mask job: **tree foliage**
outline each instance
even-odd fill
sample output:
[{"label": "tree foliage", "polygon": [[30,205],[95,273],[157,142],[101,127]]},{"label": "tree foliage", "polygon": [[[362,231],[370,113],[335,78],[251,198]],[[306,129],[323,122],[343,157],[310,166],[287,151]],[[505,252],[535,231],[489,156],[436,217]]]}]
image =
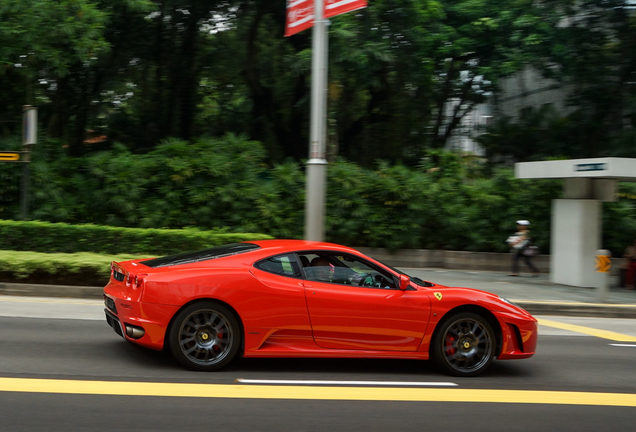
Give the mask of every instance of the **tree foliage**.
[{"label": "tree foliage", "polygon": [[[3,123],[5,135],[18,130],[20,106],[29,97],[40,106],[41,123],[50,137],[66,141],[69,154],[77,155],[109,148],[120,141],[134,152],[147,152],[169,137],[192,141],[195,137],[245,133],[264,144],[270,161],[300,160],[307,155],[311,59],[310,30],[284,39],[285,1],[264,0],[100,0],[30,0],[4,2],[0,12],[0,58],[7,72],[1,76],[0,106],[7,105]],[[496,90],[497,82],[542,55],[557,22],[556,8],[527,0],[374,0],[365,9],[332,18],[330,29],[329,108],[329,158],[340,156],[369,167],[379,158],[416,165],[428,147],[442,148],[468,112]]]},{"label": "tree foliage", "polygon": [[[67,157],[56,141],[40,146],[33,163],[31,177],[33,196],[30,204],[32,217],[43,221],[151,228],[185,228],[233,233],[258,232],[278,238],[303,238],[305,176],[301,165],[291,161],[268,167],[264,146],[240,136],[228,135],[220,139],[203,139],[190,142],[173,139],[166,140],[147,154],[134,154],[124,145],[88,157]],[[438,150],[428,152],[417,168],[378,160],[373,168],[365,168],[340,158],[330,164],[328,172],[326,233],[329,241],[357,246],[487,251],[507,251],[505,240],[514,229],[517,219],[531,219],[534,240],[544,253],[549,253],[551,201],[561,196],[562,184],[555,180],[518,180],[509,169],[498,168],[493,171],[481,161]],[[630,184],[621,185],[621,202],[605,204],[604,216],[605,246],[619,253],[636,234],[636,188]],[[0,218],[12,219],[19,209],[18,194],[2,194],[0,198]],[[16,165],[2,164],[0,176],[17,169]],[[144,246],[151,233],[132,241]],[[46,229],[42,228],[43,241],[53,238]],[[65,236],[84,238],[69,228]]]},{"label": "tree foliage", "polygon": [[567,97],[567,111],[557,112],[547,107],[526,108],[517,121],[512,121],[513,113],[505,113],[481,140],[488,150],[490,156],[505,155],[517,160],[534,160],[551,157],[636,157],[636,80],[636,8],[631,0],[586,0],[553,2],[558,21],[545,31],[545,39],[535,50],[534,60],[531,64],[557,83]]},{"label": "tree foliage", "polygon": [[[555,157],[630,156],[636,155],[635,21],[631,0],[552,0],[373,0],[367,8],[331,19],[328,94],[328,235],[331,240],[362,246],[417,247],[499,251],[516,218],[531,218],[540,247],[549,248],[549,201],[561,192],[557,183],[515,181],[509,171],[492,167],[502,154],[507,162]],[[308,148],[311,63],[311,31],[284,39],[285,1],[261,0],[7,0],[0,3],[0,145],[6,150],[20,149],[21,105],[31,103],[39,106],[41,144],[35,146],[32,166],[31,216],[48,221],[160,228],[194,227],[268,233],[277,237],[301,237],[305,179],[302,166]],[[505,117],[479,139],[490,157],[488,166],[441,151],[471,109],[498,95],[501,80],[530,65],[561,84],[570,94],[570,111],[561,114],[546,108],[526,110],[515,123]],[[605,207],[610,248],[620,248],[622,238],[613,227],[633,233],[632,199]],[[20,174],[15,165],[1,164],[0,218],[16,216]]]}]

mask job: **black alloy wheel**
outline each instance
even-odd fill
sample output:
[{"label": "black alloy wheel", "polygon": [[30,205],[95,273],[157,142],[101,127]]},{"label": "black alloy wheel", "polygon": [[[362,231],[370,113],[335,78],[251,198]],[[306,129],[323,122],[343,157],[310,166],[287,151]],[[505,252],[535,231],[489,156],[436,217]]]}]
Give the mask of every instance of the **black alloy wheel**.
[{"label": "black alloy wheel", "polygon": [[212,301],[205,301],[192,304],[182,310],[176,315],[169,332],[169,347],[175,358],[183,365],[191,370],[208,371],[216,371],[227,365],[236,355],[240,347],[241,333],[239,323],[233,312],[223,305]]},{"label": "black alloy wheel", "polygon": [[441,368],[451,375],[468,377],[481,374],[489,367],[495,356],[496,339],[494,331],[488,321],[481,315],[474,313],[458,313],[445,318],[439,325],[433,338],[431,348],[431,355]]}]

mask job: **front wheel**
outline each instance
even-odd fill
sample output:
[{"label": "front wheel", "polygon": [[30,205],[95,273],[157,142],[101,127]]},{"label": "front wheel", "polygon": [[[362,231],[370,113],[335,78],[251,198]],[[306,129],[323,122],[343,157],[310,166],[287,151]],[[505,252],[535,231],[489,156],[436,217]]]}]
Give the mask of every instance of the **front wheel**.
[{"label": "front wheel", "polygon": [[495,356],[496,339],[492,327],[484,317],[475,313],[458,313],[445,318],[440,324],[432,340],[431,355],[440,367],[451,375],[468,377],[479,375],[489,367]]},{"label": "front wheel", "polygon": [[241,337],[239,323],[233,312],[223,305],[210,301],[193,304],[180,311],[176,316],[170,329],[169,338],[169,347],[175,358],[183,365],[191,370],[208,371],[216,371],[227,365],[235,356],[239,350]]}]

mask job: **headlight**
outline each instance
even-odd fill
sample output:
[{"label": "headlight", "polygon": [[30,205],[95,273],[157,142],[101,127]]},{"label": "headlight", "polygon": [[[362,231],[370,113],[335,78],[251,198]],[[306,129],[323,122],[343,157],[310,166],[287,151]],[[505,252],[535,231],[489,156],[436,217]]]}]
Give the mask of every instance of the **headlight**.
[{"label": "headlight", "polygon": [[521,307],[513,302],[512,302],[507,299],[500,296],[499,295],[499,299],[504,302],[516,307],[522,309]]}]

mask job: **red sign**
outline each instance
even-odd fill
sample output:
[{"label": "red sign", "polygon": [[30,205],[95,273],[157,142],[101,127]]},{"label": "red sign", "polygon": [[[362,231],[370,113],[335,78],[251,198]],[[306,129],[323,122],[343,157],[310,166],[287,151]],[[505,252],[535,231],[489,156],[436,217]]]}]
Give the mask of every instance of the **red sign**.
[{"label": "red sign", "polygon": [[287,12],[285,36],[290,36],[313,26],[314,20],[314,0],[287,0]]},{"label": "red sign", "polygon": [[367,0],[325,0],[325,6],[324,17],[328,18],[345,13],[362,8],[367,7]]},{"label": "red sign", "polygon": [[[314,20],[314,0],[287,0],[287,12],[285,36],[290,36],[313,26]],[[367,0],[324,0],[324,18],[329,18],[341,14],[362,8],[367,7]]]}]

